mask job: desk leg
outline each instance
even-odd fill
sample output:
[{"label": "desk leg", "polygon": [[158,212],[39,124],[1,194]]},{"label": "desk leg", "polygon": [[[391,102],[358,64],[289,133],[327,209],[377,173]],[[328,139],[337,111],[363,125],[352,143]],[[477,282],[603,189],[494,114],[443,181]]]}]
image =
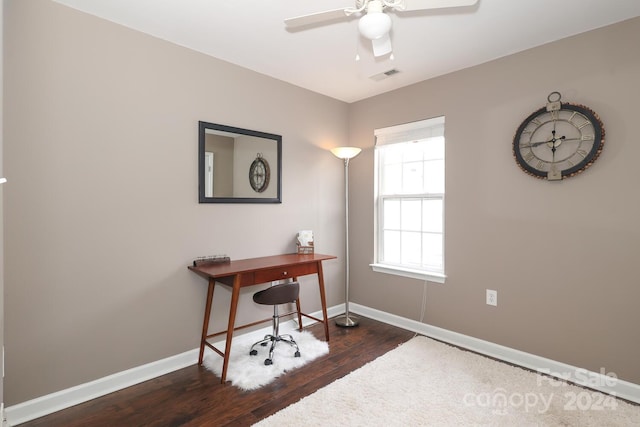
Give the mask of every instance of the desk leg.
[{"label": "desk leg", "polygon": [[295,302],[296,306],[299,329],[297,330],[302,331],[303,329],[302,317],[300,304],[300,300],[298,297]]},{"label": "desk leg", "polygon": [[206,338],[208,334],[208,330],[212,303],[213,294],[215,285],[215,279],[209,279],[209,283],[208,287],[206,303],[203,325],[200,348],[199,354],[198,365],[202,365],[204,353]]},{"label": "desk leg", "polygon": [[[300,300],[299,298],[295,301],[297,313],[298,323],[299,328],[298,329],[299,331],[303,331],[302,314],[301,309]],[[292,277],[292,281],[294,282],[298,281],[298,277]]]},{"label": "desk leg", "polygon": [[238,273],[234,278],[230,308],[228,325],[224,355],[221,379],[221,383],[224,384],[226,380],[226,376],[229,360],[234,328],[240,289],[240,276]]},{"label": "desk leg", "polygon": [[329,327],[327,311],[326,297],[324,283],[322,264],[320,260],[317,263],[317,270],[321,303],[324,323],[326,342],[329,342]]}]

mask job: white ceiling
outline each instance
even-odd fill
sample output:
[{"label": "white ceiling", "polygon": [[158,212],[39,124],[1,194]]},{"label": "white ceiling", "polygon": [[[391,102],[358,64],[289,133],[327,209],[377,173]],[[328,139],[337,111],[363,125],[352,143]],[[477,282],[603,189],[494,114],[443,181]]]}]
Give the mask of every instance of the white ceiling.
[{"label": "white ceiling", "polygon": [[[475,7],[406,13],[390,13],[393,22],[392,37],[395,58],[373,59],[369,41],[358,36],[357,17],[293,32],[285,29],[283,19],[353,5],[353,0],[53,0],[74,8],[310,90],[347,102],[352,102],[437,76],[479,64],[523,50],[640,15],[640,0],[480,0]],[[400,72],[390,77],[377,81],[369,77],[395,68]],[[355,57],[358,51],[361,60],[356,62]]]}]

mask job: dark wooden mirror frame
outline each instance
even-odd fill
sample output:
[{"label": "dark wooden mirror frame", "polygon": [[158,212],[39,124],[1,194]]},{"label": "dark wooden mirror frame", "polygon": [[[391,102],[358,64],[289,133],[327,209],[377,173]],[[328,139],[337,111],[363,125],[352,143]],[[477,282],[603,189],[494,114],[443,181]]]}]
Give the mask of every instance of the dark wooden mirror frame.
[{"label": "dark wooden mirror frame", "polygon": [[[268,133],[207,122],[199,121],[198,174],[198,190],[200,203],[281,203],[282,171],[282,136]],[[276,185],[276,197],[206,197],[205,192],[205,136],[208,130],[217,131],[223,133],[229,133],[273,140],[276,145],[277,160],[276,165],[271,165],[271,178],[270,185]],[[247,181],[248,177],[249,165],[247,165]]]}]

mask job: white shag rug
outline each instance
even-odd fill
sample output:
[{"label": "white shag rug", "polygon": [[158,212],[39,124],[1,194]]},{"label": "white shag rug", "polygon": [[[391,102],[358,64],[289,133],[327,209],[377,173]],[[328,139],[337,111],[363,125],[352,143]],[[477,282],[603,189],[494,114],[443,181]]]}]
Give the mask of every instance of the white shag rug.
[{"label": "white shag rug", "polygon": [[[253,356],[249,355],[250,348],[254,342],[259,341],[262,336],[251,335],[234,338],[232,343],[226,380],[243,390],[253,390],[266,385],[285,372],[298,368],[312,360],[329,352],[328,343],[317,339],[309,331],[287,331],[286,333],[291,334],[298,345],[300,350],[300,357],[294,357],[295,348],[285,343],[279,343],[275,348],[272,365],[264,365],[264,361],[268,356],[270,344],[265,347],[260,345],[255,347],[259,354]],[[214,372],[217,376],[221,377],[223,358],[208,348],[202,365]]]},{"label": "white shag rug", "polygon": [[[616,399],[607,395],[568,384],[546,376],[515,367],[420,336],[413,339],[349,374],[256,424],[260,427],[307,426],[490,426],[640,426],[640,407]],[[358,356],[356,347],[353,358]]]}]

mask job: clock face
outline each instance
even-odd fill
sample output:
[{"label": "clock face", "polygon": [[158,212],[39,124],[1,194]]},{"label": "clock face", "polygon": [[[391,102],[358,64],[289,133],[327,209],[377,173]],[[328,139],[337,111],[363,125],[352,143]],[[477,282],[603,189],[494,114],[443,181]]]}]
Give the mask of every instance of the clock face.
[{"label": "clock face", "polygon": [[559,180],[573,176],[585,170],[596,160],[602,150],[604,142],[604,127],[597,115],[591,110],[583,106],[557,102],[555,108],[544,107],[531,114],[519,127],[513,140],[513,151],[517,164],[527,173],[538,178],[552,180]]},{"label": "clock face", "polygon": [[270,172],[268,162],[263,158],[259,155],[252,163],[250,167],[249,174],[249,181],[251,186],[253,190],[259,193],[265,191],[268,186],[270,177]]}]

